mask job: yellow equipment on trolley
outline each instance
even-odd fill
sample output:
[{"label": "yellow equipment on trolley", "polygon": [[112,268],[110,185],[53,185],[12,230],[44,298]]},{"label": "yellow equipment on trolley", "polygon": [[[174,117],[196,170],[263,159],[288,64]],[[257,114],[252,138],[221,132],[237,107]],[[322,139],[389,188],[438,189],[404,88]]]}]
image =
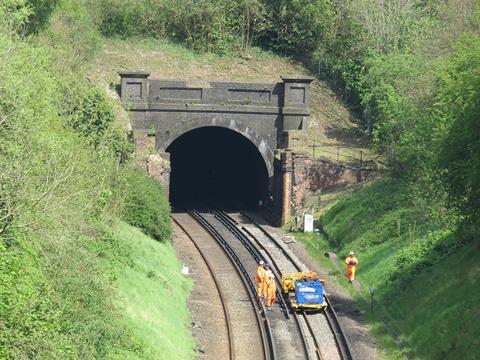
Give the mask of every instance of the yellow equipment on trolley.
[{"label": "yellow equipment on trolley", "polygon": [[282,288],[285,294],[288,294],[288,298],[290,305],[294,310],[299,309],[305,309],[316,310],[321,309],[327,306],[324,296],[324,287],[325,281],[319,278],[319,275],[315,272],[295,272],[293,273],[289,273],[282,276]]}]

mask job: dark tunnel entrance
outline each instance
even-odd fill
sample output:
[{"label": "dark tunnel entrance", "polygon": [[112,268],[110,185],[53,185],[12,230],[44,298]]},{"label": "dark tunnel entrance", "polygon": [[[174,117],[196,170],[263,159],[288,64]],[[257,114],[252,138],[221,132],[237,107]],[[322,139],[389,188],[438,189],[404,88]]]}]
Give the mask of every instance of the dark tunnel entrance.
[{"label": "dark tunnel entrance", "polygon": [[244,206],[253,208],[258,205],[259,200],[265,200],[268,195],[269,180],[267,168],[263,158],[255,145],[242,135],[230,129],[219,127],[202,127],[188,132],[176,139],[165,151],[170,152],[171,167],[170,190],[170,200],[173,208],[203,205],[212,206]]}]

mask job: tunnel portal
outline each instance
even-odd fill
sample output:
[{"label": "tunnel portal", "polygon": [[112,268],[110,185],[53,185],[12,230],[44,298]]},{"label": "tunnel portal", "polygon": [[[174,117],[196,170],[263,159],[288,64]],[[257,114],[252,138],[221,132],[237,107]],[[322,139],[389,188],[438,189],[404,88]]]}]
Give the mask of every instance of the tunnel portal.
[{"label": "tunnel portal", "polygon": [[128,70],[119,72],[121,83],[119,88],[122,104],[129,114],[132,136],[135,147],[135,164],[160,181],[168,192],[174,206],[181,202],[206,201],[218,201],[256,206],[259,200],[268,198],[269,206],[265,210],[270,211],[273,222],[281,225],[287,221],[291,210],[291,176],[292,170],[290,146],[294,131],[306,129],[309,121],[310,84],[314,78],[303,75],[284,75],[279,82],[246,82],[203,80],[177,80],[154,78],[146,71]]},{"label": "tunnel portal", "polygon": [[170,200],[173,207],[182,207],[202,204],[212,206],[227,206],[232,205],[250,207],[257,206],[259,200],[265,201],[268,195],[269,181],[267,169],[265,162],[255,145],[242,135],[230,129],[219,127],[202,127],[188,132],[176,139],[166,150],[170,155],[171,166],[170,185]]}]

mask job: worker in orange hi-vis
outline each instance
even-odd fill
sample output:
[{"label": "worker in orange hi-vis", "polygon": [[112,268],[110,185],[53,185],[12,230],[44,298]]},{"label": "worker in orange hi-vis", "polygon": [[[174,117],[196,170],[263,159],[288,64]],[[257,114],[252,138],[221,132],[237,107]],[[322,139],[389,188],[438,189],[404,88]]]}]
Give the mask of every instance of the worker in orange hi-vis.
[{"label": "worker in orange hi-vis", "polygon": [[358,265],[358,259],[353,255],[355,255],[353,251],[352,250],[347,258],[346,256],[345,263],[347,267],[347,276],[350,282],[352,282],[353,281],[355,277],[355,273],[356,265]]},{"label": "worker in orange hi-vis", "polygon": [[260,260],[258,268],[257,268],[255,276],[257,284],[257,294],[260,299],[262,297],[263,285],[263,280],[265,272],[264,264],[265,264],[263,260]]},{"label": "worker in orange hi-vis", "polygon": [[270,274],[272,273],[270,266],[268,262],[265,262],[263,266],[264,266],[264,270],[263,275],[261,279],[261,282],[258,287],[258,294],[261,301],[265,306],[267,302],[267,292],[266,281],[270,278]]},{"label": "worker in orange hi-vis", "polygon": [[265,273],[264,289],[264,293],[266,297],[266,304],[267,308],[271,306],[275,303],[276,295],[276,289],[275,278],[273,272],[269,271]]},{"label": "worker in orange hi-vis", "polygon": [[275,284],[275,277],[271,271],[270,274],[269,278],[266,282],[267,292],[267,307],[269,307],[275,304],[275,299],[277,292],[277,287]]}]

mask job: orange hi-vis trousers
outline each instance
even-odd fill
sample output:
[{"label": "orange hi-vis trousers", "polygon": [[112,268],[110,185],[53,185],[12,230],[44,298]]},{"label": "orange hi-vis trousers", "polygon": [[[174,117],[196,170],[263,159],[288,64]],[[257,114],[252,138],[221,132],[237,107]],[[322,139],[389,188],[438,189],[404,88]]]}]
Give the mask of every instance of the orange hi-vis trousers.
[{"label": "orange hi-vis trousers", "polygon": [[257,295],[260,299],[263,295],[263,287],[264,287],[263,283],[265,275],[265,271],[262,265],[257,268],[256,274],[257,290]]},{"label": "orange hi-vis trousers", "polygon": [[350,281],[353,281],[355,277],[355,274],[356,266],[358,263],[358,261],[356,257],[350,256],[345,259],[345,263],[347,266],[347,276]]},{"label": "orange hi-vis trousers", "polygon": [[266,305],[269,306],[273,305],[275,303],[276,295],[276,287],[274,279],[268,279],[264,282],[263,295],[265,298],[266,296],[267,301]]},{"label": "orange hi-vis trousers", "polygon": [[347,266],[347,275],[349,280],[352,281],[354,280],[355,276],[355,266]]}]

